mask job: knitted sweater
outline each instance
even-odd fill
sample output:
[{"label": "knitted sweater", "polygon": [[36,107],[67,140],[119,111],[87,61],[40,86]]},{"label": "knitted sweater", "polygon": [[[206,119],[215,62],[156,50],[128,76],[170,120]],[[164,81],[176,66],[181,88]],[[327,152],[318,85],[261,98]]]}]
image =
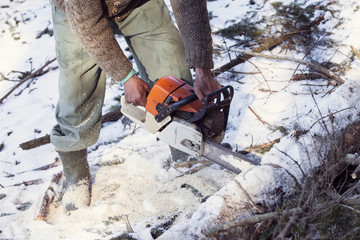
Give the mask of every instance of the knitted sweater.
[{"label": "knitted sweater", "polygon": [[[80,42],[99,66],[116,81],[120,81],[126,77],[132,69],[132,65],[127,58],[116,41],[112,31],[108,23],[108,19],[111,18],[120,21],[130,14],[133,9],[142,1],[140,0],[90,0],[85,2],[77,0],[51,0],[57,7],[66,11],[70,26]],[[212,47],[211,32],[206,4],[206,0],[171,0],[172,7],[174,12],[185,47],[186,55],[186,65],[191,68],[197,67],[206,68],[213,68],[212,55]]]}]

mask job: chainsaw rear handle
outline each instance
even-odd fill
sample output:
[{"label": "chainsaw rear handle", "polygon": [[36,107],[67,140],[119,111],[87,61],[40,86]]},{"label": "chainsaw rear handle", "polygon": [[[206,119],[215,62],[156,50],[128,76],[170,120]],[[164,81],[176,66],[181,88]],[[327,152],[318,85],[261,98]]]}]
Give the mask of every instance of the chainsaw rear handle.
[{"label": "chainsaw rear handle", "polygon": [[126,100],[124,95],[122,95],[121,98],[121,112],[131,120],[137,124],[144,129],[151,133],[155,133],[158,131],[171,121],[171,117],[169,116],[165,118],[161,121],[160,122],[156,121],[153,115],[141,107],[137,106],[133,105],[135,104],[130,103]]},{"label": "chainsaw rear handle", "polygon": [[[172,103],[166,106],[165,105],[160,103],[156,106],[156,111],[157,109],[158,113],[155,117],[156,121],[160,122],[161,121],[165,118],[170,115],[177,110],[197,100],[198,98],[196,94],[192,94],[188,96],[177,102]],[[166,100],[167,102],[171,102],[172,100],[170,95]]]}]

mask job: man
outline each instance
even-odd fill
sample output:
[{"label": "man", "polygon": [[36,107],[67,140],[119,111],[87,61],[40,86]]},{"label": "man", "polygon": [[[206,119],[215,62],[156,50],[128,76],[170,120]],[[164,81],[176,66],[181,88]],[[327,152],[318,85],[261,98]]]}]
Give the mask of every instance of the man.
[{"label": "man", "polygon": [[[70,0],[53,0],[53,20],[57,59],[59,63],[60,72],[59,81],[59,98],[56,110],[56,118],[58,123],[54,128],[51,134],[51,141],[55,147],[61,159],[66,180],[65,192],[62,200],[64,208],[70,211],[90,204],[91,181],[87,157],[87,148],[97,141],[101,125],[101,109],[103,104],[105,91],[105,73],[111,76],[112,80],[123,83],[126,100],[136,105],[146,106],[146,94],[150,89],[154,80],[170,74],[186,80],[191,83],[192,79],[189,68],[195,68],[196,78],[194,84],[195,92],[201,101],[206,95],[220,87],[219,83],[213,78],[210,70],[213,66],[211,33],[206,6],[206,0],[172,0],[172,6],[181,33],[181,37],[171,20],[167,7],[162,0],[92,0],[88,1]],[[114,33],[119,33],[124,36],[133,54],[138,67],[141,78],[136,75],[130,63],[114,38]]]}]

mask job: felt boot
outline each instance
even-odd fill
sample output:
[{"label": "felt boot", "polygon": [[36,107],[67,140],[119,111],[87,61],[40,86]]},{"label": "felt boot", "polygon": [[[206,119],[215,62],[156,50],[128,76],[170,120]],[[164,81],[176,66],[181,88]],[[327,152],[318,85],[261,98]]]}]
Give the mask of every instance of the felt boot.
[{"label": "felt boot", "polygon": [[58,151],[59,156],[62,162],[63,167],[63,171],[65,178],[65,191],[62,200],[62,204],[65,210],[72,211],[90,204],[91,178],[89,167],[87,160],[87,149],[82,150],[70,152],[64,152]]}]

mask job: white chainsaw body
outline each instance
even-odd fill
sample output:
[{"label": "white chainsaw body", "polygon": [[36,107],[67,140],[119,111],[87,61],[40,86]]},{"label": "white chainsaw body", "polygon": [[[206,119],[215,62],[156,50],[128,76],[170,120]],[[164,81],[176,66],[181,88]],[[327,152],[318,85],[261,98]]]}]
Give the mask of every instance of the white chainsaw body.
[{"label": "white chainsaw body", "polygon": [[193,123],[189,123],[182,119],[181,118],[168,116],[163,120],[159,122],[156,121],[154,116],[148,112],[126,101],[124,96],[121,96],[121,112],[131,120],[147,131],[154,134],[158,132],[158,139],[171,146],[175,148],[191,155],[195,157],[198,157],[203,154],[204,146],[203,137],[202,133],[197,130],[197,126]]}]

